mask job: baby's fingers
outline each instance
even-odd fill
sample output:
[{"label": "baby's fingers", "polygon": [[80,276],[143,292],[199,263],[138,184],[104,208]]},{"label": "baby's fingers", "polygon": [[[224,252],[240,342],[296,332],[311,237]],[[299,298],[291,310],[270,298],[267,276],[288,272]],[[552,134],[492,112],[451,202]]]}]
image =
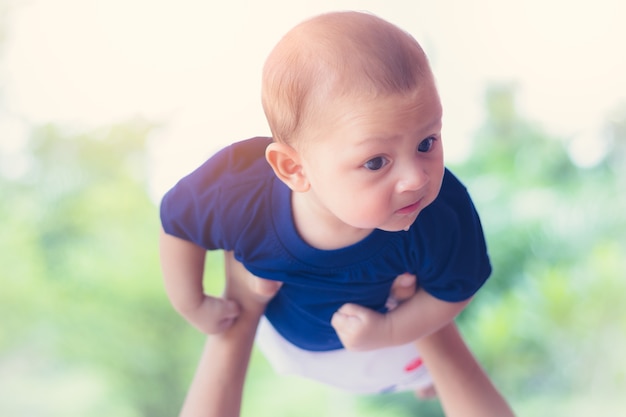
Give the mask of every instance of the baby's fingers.
[{"label": "baby's fingers", "polygon": [[331,320],[331,324],[337,332],[344,333],[342,332],[352,333],[359,330],[365,321],[366,309],[355,304],[344,304],[338,311],[334,313]]},{"label": "baby's fingers", "polygon": [[209,303],[208,316],[204,319],[203,332],[210,334],[220,333],[230,328],[240,314],[241,310],[238,304],[234,301],[221,298],[207,298],[204,302]]},{"label": "baby's fingers", "polygon": [[217,299],[217,304],[216,302],[218,308],[216,314],[220,317],[224,319],[232,319],[238,317],[240,313],[240,309],[239,305],[235,302],[231,300],[223,299]]}]

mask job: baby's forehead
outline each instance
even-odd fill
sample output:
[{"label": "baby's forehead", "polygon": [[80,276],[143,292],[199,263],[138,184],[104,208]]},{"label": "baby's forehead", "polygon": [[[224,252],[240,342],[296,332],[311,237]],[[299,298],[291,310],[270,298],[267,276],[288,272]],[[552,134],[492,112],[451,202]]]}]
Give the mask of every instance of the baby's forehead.
[{"label": "baby's forehead", "polygon": [[262,93],[263,106],[274,136],[286,142],[298,137],[300,130],[305,128],[324,111],[328,104],[338,98],[359,96],[359,100],[391,94],[406,94],[433,78],[428,61],[419,43],[409,34],[391,23],[371,14],[356,12],[336,12],[314,17],[301,23],[285,34],[269,55],[263,70]]}]

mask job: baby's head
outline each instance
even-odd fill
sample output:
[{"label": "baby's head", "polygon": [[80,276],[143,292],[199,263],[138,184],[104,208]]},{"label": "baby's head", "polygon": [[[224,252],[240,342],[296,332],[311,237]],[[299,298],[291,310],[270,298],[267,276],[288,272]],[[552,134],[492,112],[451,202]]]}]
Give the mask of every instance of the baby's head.
[{"label": "baby's head", "polygon": [[356,12],[335,12],[315,17],[300,24],[287,33],[272,51],[265,64],[262,83],[262,98],[264,110],[275,141],[297,147],[308,134],[326,123],[322,112],[331,103],[342,98],[367,99],[395,95],[407,95],[414,92],[422,85],[432,86],[434,81],[427,59],[420,45],[407,33],[390,23],[371,14]]}]

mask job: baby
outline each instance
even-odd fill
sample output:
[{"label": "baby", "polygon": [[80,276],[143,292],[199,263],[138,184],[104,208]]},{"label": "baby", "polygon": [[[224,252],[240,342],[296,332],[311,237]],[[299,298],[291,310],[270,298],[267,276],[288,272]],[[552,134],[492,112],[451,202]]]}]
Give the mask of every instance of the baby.
[{"label": "baby", "polygon": [[[204,333],[222,332],[238,315],[236,303],[204,294],[202,282],[205,251],[219,249],[230,251],[254,275],[283,284],[267,307],[256,338],[271,363],[280,372],[293,373],[348,390],[367,393],[423,388],[431,383],[413,342],[451,323],[489,276],[491,269],[479,217],[465,188],[443,164],[442,109],[433,75],[423,50],[411,36],[390,23],[367,13],[341,12],[317,16],[296,26],[278,43],[267,60],[263,71],[262,102],[273,137],[244,140],[226,147],[174,186],[164,197],[161,206],[161,258],[167,294],[176,310]],[[393,280],[402,273],[418,276],[420,290],[409,300],[389,312],[387,300]]]}]

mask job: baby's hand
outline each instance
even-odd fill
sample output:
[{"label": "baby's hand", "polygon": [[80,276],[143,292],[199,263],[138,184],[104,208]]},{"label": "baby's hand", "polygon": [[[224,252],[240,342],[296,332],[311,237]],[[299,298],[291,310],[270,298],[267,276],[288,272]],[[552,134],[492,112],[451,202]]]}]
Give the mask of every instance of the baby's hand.
[{"label": "baby's hand", "polygon": [[[392,341],[392,332],[391,317],[361,306],[353,304],[345,304],[332,316],[331,323],[346,349],[357,351],[370,350],[394,345]],[[412,297],[416,292],[416,276],[406,273],[397,277],[393,283],[387,304],[388,310],[393,310],[401,303]]]},{"label": "baby's hand", "polygon": [[347,350],[361,351],[377,349],[391,345],[391,323],[387,315],[381,314],[373,310],[354,304],[344,304],[333,316],[331,320],[331,324],[337,333],[342,343]]},{"label": "baby's hand", "polygon": [[209,296],[205,296],[202,301],[197,307],[187,311],[181,312],[188,321],[203,333],[208,334],[215,334],[223,332],[232,325],[240,313],[240,308],[238,304],[231,300]]}]

